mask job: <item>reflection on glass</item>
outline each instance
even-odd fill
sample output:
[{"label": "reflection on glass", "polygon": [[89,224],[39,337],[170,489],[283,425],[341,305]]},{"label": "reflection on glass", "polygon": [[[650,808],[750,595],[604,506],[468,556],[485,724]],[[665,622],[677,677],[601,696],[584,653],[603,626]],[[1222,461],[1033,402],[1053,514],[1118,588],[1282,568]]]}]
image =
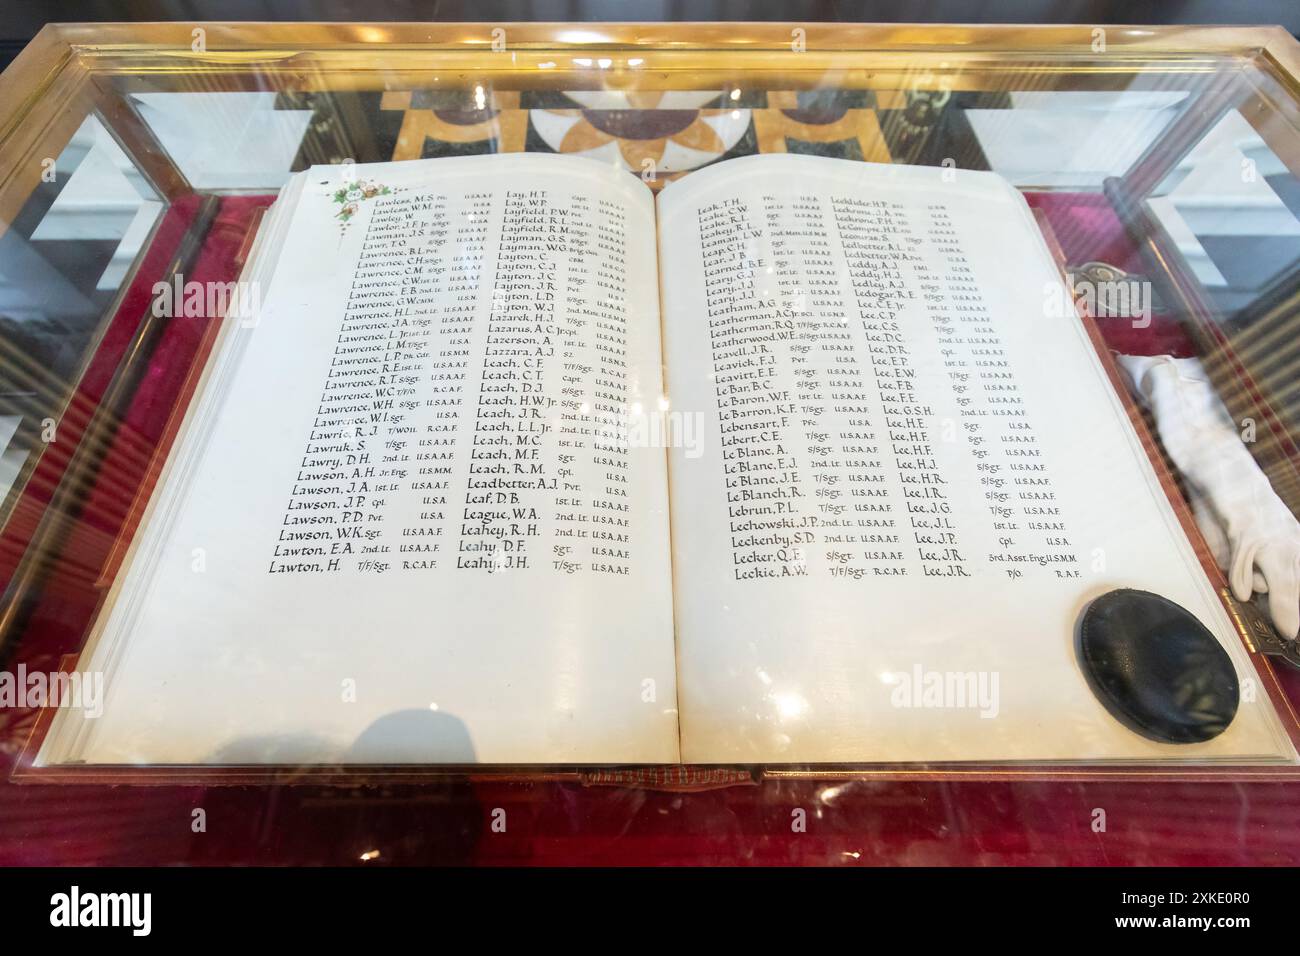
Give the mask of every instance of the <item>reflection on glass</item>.
[{"label": "reflection on glass", "polygon": [[260,92],[165,92],[133,94],[132,98],[140,115],[194,190],[263,191],[281,187],[294,167],[294,162],[313,117],[312,109],[276,109],[278,93]]},{"label": "reflection on glass", "polygon": [[[1184,264],[1196,288],[1191,291],[1206,314],[1201,319],[1217,328],[1224,346],[1252,377],[1253,388],[1285,423],[1300,423],[1300,345],[1295,334],[1296,290],[1300,264],[1300,182],[1239,111],[1227,112],[1173,168],[1146,201],[1146,208],[1167,236],[1172,253]],[[1256,455],[1280,465],[1288,456],[1275,435],[1255,446]],[[1294,502],[1290,469],[1274,472],[1274,485]],[[1238,404],[1253,417],[1259,416],[1248,396],[1241,396]]]},{"label": "reflection on glass", "polygon": [[1300,202],[1300,184],[1238,111],[1228,112],[1202,141],[1181,160],[1150,197],[1149,204],[1224,322],[1248,320],[1254,311],[1250,307],[1275,286],[1291,282],[1300,260],[1300,222],[1294,212]]},{"label": "reflection on glass", "polygon": [[106,317],[141,250],[145,248],[164,206],[155,192],[97,118],[89,115],[57,158],[44,165],[41,183],[0,238],[0,434],[4,449],[0,457],[0,497],[7,496],[41,439],[42,421],[57,419],[99,335]]}]

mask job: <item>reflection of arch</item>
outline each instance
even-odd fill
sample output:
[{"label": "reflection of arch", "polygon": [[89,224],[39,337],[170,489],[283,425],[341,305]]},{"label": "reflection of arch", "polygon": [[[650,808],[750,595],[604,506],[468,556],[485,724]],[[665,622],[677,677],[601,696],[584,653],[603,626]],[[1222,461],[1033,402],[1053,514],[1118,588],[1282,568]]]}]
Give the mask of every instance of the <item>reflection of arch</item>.
[{"label": "reflection of arch", "polygon": [[843,108],[839,116],[826,122],[814,122],[797,115],[799,108],[797,92],[792,91],[769,91],[767,95],[767,108],[753,109],[753,121],[760,153],[787,153],[787,138],[812,143],[828,143],[856,141],[863,160],[890,163],[891,157],[874,109],[866,108]]},{"label": "reflection of arch", "polygon": [[511,153],[524,151],[529,111],[520,108],[520,94],[516,91],[490,91],[490,102],[485,109],[456,111],[412,108],[412,92],[389,92],[382,94],[380,109],[405,111],[391,160],[421,159],[426,141],[431,138],[444,142],[461,143],[491,142],[491,152]]}]

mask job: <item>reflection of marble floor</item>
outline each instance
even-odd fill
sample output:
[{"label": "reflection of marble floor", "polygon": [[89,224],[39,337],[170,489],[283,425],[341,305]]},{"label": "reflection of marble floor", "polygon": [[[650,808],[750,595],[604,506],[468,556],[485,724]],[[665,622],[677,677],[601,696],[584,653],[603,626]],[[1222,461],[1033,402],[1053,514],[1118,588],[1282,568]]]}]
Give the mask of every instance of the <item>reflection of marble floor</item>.
[{"label": "reflection of marble floor", "polygon": [[395,127],[391,148],[374,159],[397,160],[498,152],[557,152],[611,161],[660,183],[721,159],[761,152],[801,152],[888,163],[892,157],[880,122],[880,111],[902,105],[902,93],[826,90],[809,93],[766,90],[523,92],[478,89],[472,101],[455,92],[421,90],[384,93],[377,102],[360,103],[374,115],[375,128]]}]

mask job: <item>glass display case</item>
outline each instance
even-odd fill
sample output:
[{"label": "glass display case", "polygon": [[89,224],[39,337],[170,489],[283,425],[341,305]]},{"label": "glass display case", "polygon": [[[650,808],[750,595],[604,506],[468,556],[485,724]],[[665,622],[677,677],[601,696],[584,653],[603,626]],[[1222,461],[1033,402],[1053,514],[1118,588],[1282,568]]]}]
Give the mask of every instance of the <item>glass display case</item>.
[{"label": "glass display case", "polygon": [[[1300,862],[1298,764],[1300,515],[1300,45],[1280,28],[974,27],[765,24],[201,24],[48,26],[0,78],[0,575],[0,664],[12,696],[0,706],[0,862],[45,864],[312,863],[1239,864]],[[557,744],[556,714],[634,738],[613,711],[578,705],[597,665],[494,642],[494,628],[620,617],[606,591],[558,591],[560,604],[469,584],[485,623],[431,591],[420,634],[456,634],[448,680],[472,684],[480,662],[515,656],[549,686],[535,750],[499,743],[489,716],[470,722],[474,744],[424,761],[391,744],[339,752],[296,742],[306,698],[293,689],[324,652],[310,643],[261,655],[287,628],[158,667],[155,684],[130,681],[144,655],[102,636],[147,629],[139,616],[113,626],[110,608],[153,602],[161,647],[243,628],[176,590],[132,592],[128,570],[157,561],[147,532],[174,510],[244,529],[208,492],[168,497],[180,471],[225,474],[233,464],[190,455],[190,446],[246,413],[208,397],[229,392],[274,401],[240,377],[266,353],[290,368],[312,348],[297,332],[269,351],[230,345],[235,289],[250,279],[278,310],[299,260],[284,252],[314,234],[330,256],[378,228],[370,207],[420,201],[417,176],[477,176],[457,203],[500,190],[537,190],[534,170],[500,154],[564,155],[554,168],[641,181],[659,202],[657,277],[628,265],[657,244],[609,246],[613,192],[592,198],[592,280],[618,301],[659,296],[668,315],[697,313],[667,202],[699,219],[756,165],[730,161],[781,155],[755,189],[804,188],[754,220],[773,227],[820,189],[814,157],[899,167],[878,195],[925,225],[898,242],[934,242],[951,263],[988,263],[984,280],[917,275],[942,347],[978,289],[1002,279],[1045,309],[1014,347],[1043,360],[1025,395],[1065,352],[1097,379],[1085,390],[1062,363],[1059,394],[1029,410],[1064,463],[1096,457],[1106,468],[1054,477],[1082,490],[1068,532],[1046,517],[1004,547],[1072,554],[1068,563],[1134,593],[1122,567],[1164,567],[1160,541],[1107,538],[1099,529],[1160,519],[1179,550],[1167,557],[1211,597],[1225,625],[1187,653],[1198,668],[1173,702],[1147,703],[1210,725],[1221,718],[1211,666],[1227,666],[1238,749],[1189,751],[1116,713],[1116,689],[1140,667],[1126,649],[1087,675],[1089,631],[1051,636],[1054,658],[1023,640],[1051,616],[1009,561],[967,537],[963,558],[988,564],[965,612],[911,584],[878,613],[906,646],[964,642],[1002,684],[1007,729],[963,737],[964,715],[919,713],[931,658],[917,650],[916,703],[898,704],[911,667],[880,674],[891,707],[915,707],[939,745],[885,724],[898,747],[839,748],[863,673],[879,666],[853,642],[794,633],[794,648],[774,649],[762,622],[785,620],[758,591],[736,591],[759,611],[726,651],[691,650],[725,627],[686,616],[746,612],[694,589],[697,515],[672,516],[673,551],[661,581],[629,562],[660,629],[676,635],[677,688],[655,712],[669,722],[672,752]],[[108,674],[106,704],[137,709],[98,750],[64,727],[48,689],[75,672]],[[375,627],[338,633],[371,681],[400,683],[425,665],[419,649],[385,643],[401,614],[372,612]],[[885,551],[842,556],[817,523],[783,567],[796,576],[840,564],[844,588],[866,588]],[[967,230],[941,202],[961,189],[996,189],[1009,209],[1024,207],[1034,240],[1002,223]],[[998,361],[1017,316],[981,312],[971,365],[996,406]],[[666,329],[661,407],[703,408],[673,369],[706,346]],[[211,718],[212,761],[167,746],[186,731],[167,686]],[[483,249],[454,202],[446,224],[401,230],[474,257]],[[234,465],[253,487],[269,481],[277,433]],[[527,714],[535,699],[505,680],[484,705],[486,714]],[[192,311],[158,309],[160,291],[188,286],[223,292]],[[288,690],[267,723],[230,682]],[[799,408],[806,429],[848,434],[831,401]],[[762,247],[798,287],[817,271],[778,243]],[[1004,501],[996,468],[963,479],[984,503]],[[764,689],[761,703],[712,704],[738,686],[738,670]],[[924,425],[968,439],[982,426],[937,414]],[[1104,731],[1045,700],[1077,693]],[[826,198],[821,221],[844,225],[863,208]],[[832,626],[835,597],[802,614],[810,629]],[[229,743],[251,725],[274,739],[261,751]],[[1015,678],[1043,708],[1017,723]],[[1062,313],[1048,308],[1055,292],[1040,245],[1070,296]],[[725,745],[707,723],[761,726]],[[1020,602],[1019,633],[1006,638],[1000,606]],[[185,545],[196,575],[224,555]],[[864,250],[893,220],[863,219]],[[697,480],[670,461],[672,495]],[[965,635],[937,635],[933,621],[965,621]],[[637,704],[655,700],[654,679],[636,679]],[[361,609],[371,596],[351,578],[343,587]],[[1159,649],[1179,647],[1187,632],[1170,626]],[[323,219],[301,212],[318,184]],[[448,734],[425,713],[413,733]],[[1131,473],[1113,463],[1121,445],[1134,451]],[[824,504],[840,494],[829,480],[815,493]],[[728,676],[681,679],[683,666]],[[617,534],[600,553],[624,561]],[[543,555],[559,574],[559,543]],[[1034,329],[1069,329],[1070,343]],[[630,640],[622,628],[591,639]]]}]

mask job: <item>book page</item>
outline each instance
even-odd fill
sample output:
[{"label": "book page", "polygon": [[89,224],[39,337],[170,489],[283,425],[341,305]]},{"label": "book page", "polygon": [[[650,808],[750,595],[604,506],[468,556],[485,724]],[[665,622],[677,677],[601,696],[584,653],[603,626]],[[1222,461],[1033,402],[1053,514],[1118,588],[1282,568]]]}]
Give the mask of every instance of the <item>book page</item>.
[{"label": "book page", "polygon": [[[668,186],[658,199],[667,383],[674,414],[702,416],[696,453],[669,452],[683,759],[708,762],[1049,761],[1277,759],[1294,757],[1253,667],[1189,545],[1075,312],[1022,196],[994,174],[788,156],[730,160]],[[1075,625],[1088,601],[1119,586],[1153,591],[1189,609],[1227,648],[1243,684],[1242,704],[1227,731],[1203,745],[1164,745],[1121,726],[1093,696],[1075,658]]]},{"label": "book page", "polygon": [[155,500],[78,669],[106,673],[105,713],[96,719],[60,717],[40,760],[99,764],[672,762],[678,758],[665,467],[663,449],[628,447],[617,427],[627,408],[662,395],[652,193],[632,175],[589,160],[550,156],[478,156],[355,167],[313,167],[286,189],[257,250],[279,258],[252,320],[228,328]]}]

